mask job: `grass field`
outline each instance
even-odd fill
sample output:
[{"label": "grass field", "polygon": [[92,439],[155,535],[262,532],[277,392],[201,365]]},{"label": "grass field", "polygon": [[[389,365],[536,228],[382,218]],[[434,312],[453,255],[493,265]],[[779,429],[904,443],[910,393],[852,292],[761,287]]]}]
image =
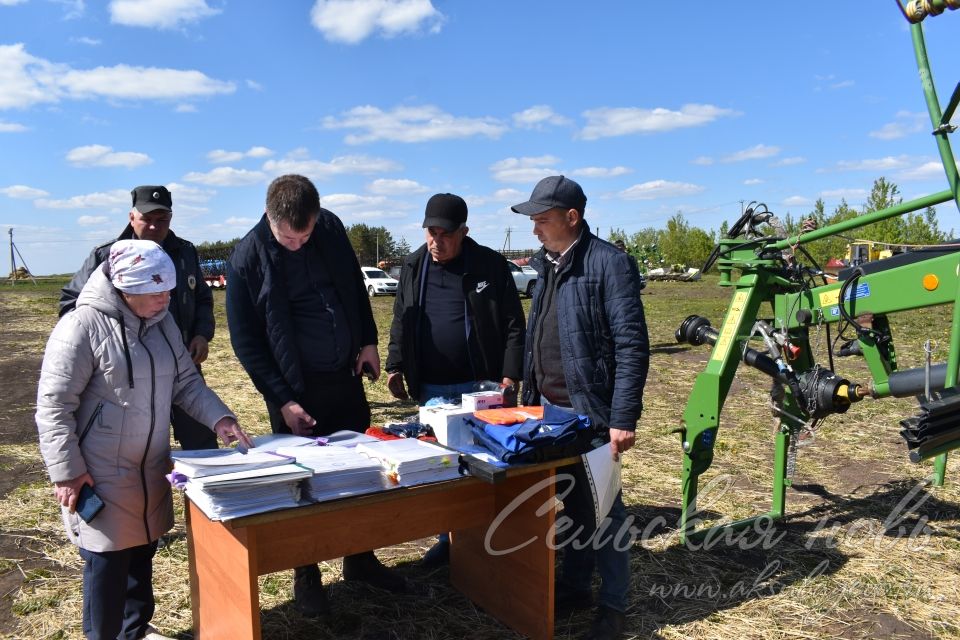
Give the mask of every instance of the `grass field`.
[{"label": "grass field", "polygon": [[[925,484],[932,465],[910,465],[898,432],[898,420],[915,413],[915,402],[903,400],[864,401],[842,416],[832,416],[799,453],[796,476],[787,500],[788,520],[779,523],[769,543],[752,548],[722,542],[707,549],[684,547],[678,539],[681,456],[679,437],[669,432],[678,426],[695,376],[707,362],[708,350],[677,345],[672,335],[682,319],[695,312],[720,324],[729,294],[709,278],[697,283],[650,283],[643,296],[652,344],[651,370],[635,449],[624,457],[624,500],[642,535],[632,550],[633,586],[628,638],[960,638],[960,469],[952,459],[944,488]],[[37,452],[33,412],[42,347],[56,320],[57,283],[19,284],[0,289],[0,458],[0,633],[11,638],[80,639],[80,558],[62,534],[59,513]],[[426,539],[381,550],[378,555],[408,577],[415,590],[401,598],[340,581],[340,562],[321,564],[335,613],[325,624],[301,618],[290,605],[290,572],[261,577],[264,638],[493,639],[516,637],[449,586],[445,569],[427,573],[414,564],[433,540]],[[710,519],[740,518],[769,509],[772,445],[768,381],[755,372],[741,369],[724,410],[713,466],[703,480],[700,507]],[[158,605],[154,623],[167,635],[190,638],[191,620],[182,506],[178,499],[178,524],[164,540],[155,562]],[[219,333],[204,369],[209,383],[237,413],[245,429],[254,434],[269,431],[264,404],[233,355],[227,335],[222,292],[215,292]],[[935,362],[946,360],[950,308],[911,312],[891,318],[900,367],[921,366],[925,339],[936,342]],[[415,411],[415,405],[393,401],[382,381],[367,386],[375,423],[403,418]],[[558,620],[556,638],[576,638],[590,622],[588,613]],[[373,300],[384,358],[393,298]],[[866,374],[862,362],[838,360],[838,373],[861,381]]]}]

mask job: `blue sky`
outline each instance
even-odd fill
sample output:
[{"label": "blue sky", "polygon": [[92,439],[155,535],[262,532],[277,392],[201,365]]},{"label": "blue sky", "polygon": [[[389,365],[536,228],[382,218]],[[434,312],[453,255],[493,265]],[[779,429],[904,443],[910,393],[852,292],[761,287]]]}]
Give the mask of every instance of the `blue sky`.
[{"label": "blue sky", "polygon": [[[12,227],[18,248],[34,274],[74,272],[93,245],[116,236],[125,224],[132,186],[165,183],[174,194],[174,231],[195,242],[239,237],[262,215],[266,185],[277,175],[295,171],[315,179],[323,204],[349,223],[382,225],[415,247],[421,243],[423,206],[433,192],[456,192],[469,202],[471,236],[498,249],[511,228],[511,248],[536,247],[529,220],[508,211],[544,176],[562,172],[580,181],[588,195],[587,219],[606,238],[611,228],[660,227],[679,210],[692,225],[714,230],[740,213],[740,201],[762,200],[777,214],[805,215],[820,197],[831,211],[842,200],[860,206],[877,176],[891,179],[907,199],[947,188],[931,136],[907,26],[892,2],[684,3],[487,0],[285,0],[274,2],[227,0],[0,0],[0,232]],[[935,79],[944,104],[958,79],[960,15],[949,13],[923,23]],[[955,208],[943,204],[938,210],[942,228],[960,228]]]}]

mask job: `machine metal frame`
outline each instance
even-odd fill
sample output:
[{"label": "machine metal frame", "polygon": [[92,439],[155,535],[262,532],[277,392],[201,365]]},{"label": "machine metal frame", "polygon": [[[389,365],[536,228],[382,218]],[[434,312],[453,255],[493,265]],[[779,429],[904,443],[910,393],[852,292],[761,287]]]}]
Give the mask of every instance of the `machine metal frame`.
[{"label": "machine metal frame", "polygon": [[[785,516],[786,490],[790,483],[788,464],[801,427],[828,414],[846,411],[850,404],[866,397],[906,396],[931,389],[948,397],[957,385],[960,346],[960,251],[931,252],[931,257],[917,260],[917,254],[870,271],[856,269],[840,282],[809,287],[809,270],[800,264],[793,252],[805,244],[883,220],[951,201],[960,209],[960,179],[948,136],[957,128],[949,123],[960,102],[960,83],[943,111],[938,100],[927,55],[921,20],[960,7],[960,0],[913,0],[905,4],[896,3],[910,23],[914,52],[936,142],[949,189],[792,237],[774,237],[760,233],[759,227],[772,219],[768,211],[748,209],[714,251],[712,259],[720,274],[720,285],[733,288],[733,296],[720,329],[715,331],[705,319],[691,315],[677,331],[677,340],[714,346],[706,368],[697,377],[687,403],[680,432],[684,452],[681,539],[701,539],[714,529],[695,530],[699,477],[711,466],[721,412],[739,363],[745,362],[772,376],[783,393],[779,400],[780,422],[775,441],[772,506],[768,513],[717,527],[736,531]],[[954,304],[947,363],[919,370],[898,371],[895,351],[886,322],[886,314],[944,304]],[[854,384],[814,362],[809,345],[809,328],[841,322],[852,322],[872,379],[869,384]],[[957,429],[911,451],[914,462],[935,457],[934,484],[943,484],[947,452],[960,446],[960,415]],[[763,303],[771,305],[773,317],[757,322]],[[868,329],[853,319],[871,313],[875,323]],[[750,348],[755,335],[764,347]]]}]

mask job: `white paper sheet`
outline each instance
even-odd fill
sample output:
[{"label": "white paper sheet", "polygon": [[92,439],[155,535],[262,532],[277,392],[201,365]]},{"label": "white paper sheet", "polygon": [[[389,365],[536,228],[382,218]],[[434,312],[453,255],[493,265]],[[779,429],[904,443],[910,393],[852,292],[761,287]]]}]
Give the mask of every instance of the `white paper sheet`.
[{"label": "white paper sheet", "polygon": [[614,500],[621,488],[621,461],[613,461],[609,444],[605,444],[582,456],[586,469],[586,474],[591,486],[596,522],[598,526],[610,511]]}]

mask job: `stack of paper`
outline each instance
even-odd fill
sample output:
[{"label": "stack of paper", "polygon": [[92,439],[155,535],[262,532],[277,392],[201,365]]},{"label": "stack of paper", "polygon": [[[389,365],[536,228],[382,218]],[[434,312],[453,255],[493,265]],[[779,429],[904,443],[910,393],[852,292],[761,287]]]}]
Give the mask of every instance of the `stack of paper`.
[{"label": "stack of paper", "polygon": [[313,474],[306,484],[307,496],[310,500],[319,501],[328,500],[378,491],[391,487],[379,462],[361,454],[352,446],[298,446],[277,448],[277,453],[295,458],[298,464],[312,470]]},{"label": "stack of paper", "polygon": [[245,454],[235,449],[215,449],[208,450],[172,451],[171,456],[174,461],[174,471],[190,478],[196,478],[227,473],[268,468],[281,465],[288,464],[292,460],[267,451],[260,451],[253,449]]},{"label": "stack of paper", "polygon": [[298,506],[300,495],[300,482],[313,474],[311,470],[289,462],[283,465],[191,478],[186,485],[186,495],[212,520],[224,520],[262,512]]},{"label": "stack of paper", "polygon": [[323,445],[332,445],[352,447],[363,442],[377,441],[377,438],[353,431],[347,430],[341,430],[322,437],[305,437],[280,433],[255,436],[252,440],[257,451],[275,451],[282,447],[293,447]]},{"label": "stack of paper", "polygon": [[388,478],[395,485],[406,486],[459,478],[458,453],[431,443],[408,438],[360,444],[355,448],[360,452],[379,462],[386,472]]}]

